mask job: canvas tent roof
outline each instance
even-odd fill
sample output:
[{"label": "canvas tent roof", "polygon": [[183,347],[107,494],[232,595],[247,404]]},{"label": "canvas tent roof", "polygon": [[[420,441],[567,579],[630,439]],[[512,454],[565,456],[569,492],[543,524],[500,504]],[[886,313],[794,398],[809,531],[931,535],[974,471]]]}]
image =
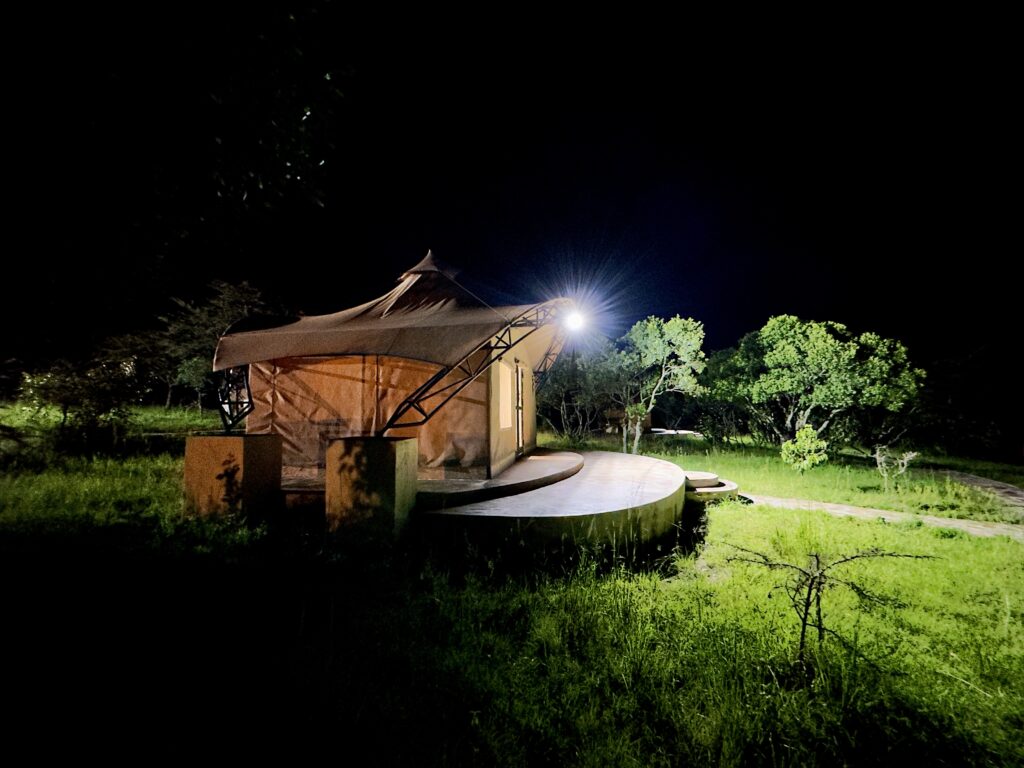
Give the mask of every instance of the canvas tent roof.
[{"label": "canvas tent roof", "polygon": [[[490,307],[457,282],[452,273],[429,253],[424,259],[401,276],[396,287],[376,300],[332,314],[311,316],[274,328],[228,333],[220,339],[214,359],[214,370],[287,357],[365,355],[385,355],[420,360],[451,367],[523,316],[544,305],[558,308],[571,306],[570,300],[561,298],[535,304]],[[532,328],[513,329],[514,333],[524,334]],[[555,335],[552,327],[547,335]]]}]

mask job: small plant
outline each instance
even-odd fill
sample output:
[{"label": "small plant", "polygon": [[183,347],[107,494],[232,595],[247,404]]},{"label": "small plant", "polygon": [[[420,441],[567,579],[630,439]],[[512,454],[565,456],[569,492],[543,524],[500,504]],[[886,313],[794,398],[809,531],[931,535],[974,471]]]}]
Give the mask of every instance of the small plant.
[{"label": "small plant", "polygon": [[814,427],[810,425],[806,425],[798,430],[794,439],[784,442],[781,449],[782,460],[796,469],[801,475],[807,470],[826,462],[828,458],[826,451],[828,445],[827,441],[820,439]]},{"label": "small plant", "polygon": [[879,444],[872,455],[875,459],[877,468],[883,479],[886,492],[890,491],[890,479],[898,487],[900,477],[905,474],[910,464],[920,454],[911,451],[905,452],[898,456],[888,447]]}]

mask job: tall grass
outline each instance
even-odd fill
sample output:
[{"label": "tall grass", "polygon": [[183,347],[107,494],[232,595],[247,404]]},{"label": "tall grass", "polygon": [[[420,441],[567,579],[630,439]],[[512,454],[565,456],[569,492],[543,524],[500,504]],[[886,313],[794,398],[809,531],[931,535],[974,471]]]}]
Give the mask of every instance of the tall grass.
[{"label": "tall grass", "polygon": [[[332,727],[386,746],[379,760],[405,764],[711,765],[1012,764],[1024,758],[1024,603],[1023,546],[1005,539],[974,539],[927,528],[831,518],[821,513],[763,510],[732,503],[712,509],[706,544],[698,555],[681,558],[673,578],[618,570],[607,575],[587,564],[566,578],[456,579],[435,568],[388,576],[388,588],[368,589],[345,576],[332,608],[347,621],[315,654],[314,668],[330,657]],[[799,561],[812,551],[835,556],[871,547],[936,557],[932,560],[862,561],[843,575],[899,602],[862,606],[852,592],[828,591],[825,600],[825,623],[848,640],[812,648],[810,675],[795,662],[798,624],[786,599],[774,591],[777,575],[730,559],[733,543]]]},{"label": "tall grass", "polygon": [[[48,580],[72,587],[91,615],[117,616],[116,623],[90,627],[91,647],[101,649],[104,684],[131,688],[136,668],[120,661],[125,652],[144,657],[151,707],[170,706],[163,695],[171,682],[202,700],[215,692],[208,676],[229,662],[246,685],[226,700],[242,722],[263,722],[258,713],[280,712],[279,728],[313,729],[353,755],[370,754],[378,764],[439,765],[808,765],[916,763],[998,765],[1024,761],[1024,546],[1010,540],[977,538],[927,527],[831,518],[824,514],[724,504],[710,510],[706,540],[696,554],[678,558],[673,576],[619,569],[608,574],[588,561],[565,577],[526,574],[512,578],[451,574],[444,562],[424,562],[412,541],[389,556],[342,548],[313,560],[281,561],[271,552],[240,570],[159,571],[148,564],[190,533],[158,524],[178,520],[180,459],[161,458],[128,463],[102,460],[68,462],[66,473],[0,479],[0,548],[30,543],[45,549]],[[798,625],[771,572],[729,559],[739,545],[798,563],[812,551],[830,558],[871,547],[937,558],[919,561],[862,561],[843,574],[863,586],[902,603],[862,606],[850,592],[830,591],[825,598],[825,623],[848,640],[811,647],[811,675],[795,663]],[[100,532],[120,548],[124,528],[150,534],[146,562],[116,559],[116,583],[140,583],[107,595],[108,581],[91,582],[79,556],[66,574],[51,545],[63,530],[79,531],[66,542],[78,551],[98,546]],[[119,634],[134,631],[142,605],[152,650],[120,650]],[[207,538],[204,547],[224,563],[229,545]],[[177,628],[164,645],[158,638],[166,625]],[[54,600],[50,590],[24,605]],[[114,705],[103,721],[125,714]],[[228,655],[209,657],[211,647],[225,649]]]},{"label": "tall grass", "polygon": [[221,557],[262,539],[265,529],[229,519],[201,519],[185,516],[182,483],[183,462],[180,456],[164,455],[123,458],[102,457],[63,457],[47,469],[0,473],[0,550],[51,549],[65,547],[86,549],[93,545],[142,554],[171,550],[179,552],[214,552]]},{"label": "tall grass", "polygon": [[156,457],[142,457],[129,460],[106,458],[69,458],[48,471],[0,475],[0,524],[6,527],[35,525],[43,523],[57,525],[85,521],[94,525],[109,525],[136,521],[141,518],[180,514],[182,510],[181,475],[183,462],[180,458],[165,455]]}]

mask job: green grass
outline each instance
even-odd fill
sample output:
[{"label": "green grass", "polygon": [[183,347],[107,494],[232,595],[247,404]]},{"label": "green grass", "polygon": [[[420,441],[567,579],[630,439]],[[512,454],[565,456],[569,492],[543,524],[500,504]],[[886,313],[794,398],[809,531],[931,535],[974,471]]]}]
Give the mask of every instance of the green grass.
[{"label": "green grass", "polygon": [[926,455],[918,462],[924,467],[939,469],[949,469],[976,475],[1024,488],[1024,465],[1011,465],[997,462],[942,455]]},{"label": "green grass", "polygon": [[138,406],[131,409],[131,422],[133,430],[143,433],[184,433],[222,430],[222,424],[217,412],[213,410],[205,410],[200,411],[193,407],[174,407],[167,409],[157,406]]},{"label": "green grass", "polygon": [[[989,492],[970,487],[950,479],[932,461],[931,468],[911,469],[896,487],[885,492],[882,480],[871,460],[845,455],[801,475],[782,462],[777,450],[745,446],[730,448],[709,448],[703,440],[692,438],[646,437],[641,447],[646,453],[672,462],[686,469],[711,472],[738,483],[742,492],[789,498],[807,499],[865,507],[956,518],[1015,523],[1021,523],[1021,510],[1010,507]],[[579,447],[585,450],[616,450],[618,446],[613,437],[601,436]],[[971,466],[980,473],[984,468],[1003,467],[1003,476],[1012,476],[1012,466],[965,462],[961,466]],[[544,435],[541,442],[550,447],[566,447],[549,435]]]},{"label": "green grass", "polygon": [[[1014,764],[1024,758],[1024,546],[1006,539],[977,539],[927,528],[831,518],[823,513],[763,510],[733,503],[712,509],[706,545],[698,556],[682,557],[674,577],[618,570],[606,575],[586,566],[567,578],[457,579],[427,568],[371,593],[351,582],[337,596],[336,609],[350,621],[319,652],[330,658],[336,716],[374,742],[389,743],[383,762],[448,764],[669,765]],[[834,640],[812,649],[809,673],[795,663],[798,626],[782,592],[774,589],[780,575],[728,559],[736,552],[729,544],[761,549],[802,564],[810,551],[837,556],[873,547],[937,559],[862,561],[841,574],[861,585],[902,601],[902,605],[859,606],[852,593],[830,589],[825,598],[825,623],[857,645],[854,651]]]},{"label": "green grass", "polygon": [[[129,431],[134,434],[157,433],[185,433],[221,429],[221,422],[216,411],[206,410],[200,411],[193,407],[173,407],[168,409],[158,406],[135,406],[130,409],[129,424]],[[60,411],[55,407],[38,408],[20,403],[0,403],[0,424],[13,428],[35,430],[56,428],[60,423]]]},{"label": "green grass", "polygon": [[181,477],[182,463],[181,458],[164,456],[124,460],[103,458],[87,459],[68,459],[56,467],[43,472],[17,473],[0,476],[0,525],[7,527],[28,525],[47,520],[60,522],[86,521],[93,525],[114,525],[162,515],[180,515],[182,511]]},{"label": "green grass", "polygon": [[[774,557],[803,565],[809,552],[818,552],[831,559],[872,548],[936,558],[928,560],[866,560],[848,565],[841,576],[902,601],[899,607],[867,606],[848,590],[834,589],[827,593],[825,623],[849,638],[857,638],[861,651],[876,662],[897,685],[901,696],[935,722],[959,722],[995,746],[1013,730],[1019,735],[1024,711],[1024,546],[1005,538],[989,539],[914,524],[896,525],[831,518],[818,513],[753,508],[733,503],[712,512],[707,548],[692,565],[728,594],[737,612],[761,613],[784,644],[792,646],[797,623],[784,596],[776,592],[770,604],[766,597],[780,576],[753,565],[729,561],[732,551],[730,544],[768,552]],[[999,750],[1022,755],[1022,743],[1003,742]]]},{"label": "green grass", "polygon": [[180,456],[164,455],[127,458],[63,458],[48,468],[37,471],[17,471],[0,474],[0,550],[73,546],[77,540],[86,547],[90,540],[125,552],[144,554],[170,549],[179,552],[217,552],[220,556],[259,540],[265,532],[261,527],[250,528],[231,520],[185,517],[182,487],[183,460]]},{"label": "green grass", "polygon": [[910,470],[896,488],[885,492],[880,475],[872,467],[845,462],[825,464],[801,475],[781,462],[777,454],[745,449],[740,451],[726,450],[693,450],[670,454],[653,454],[687,469],[710,471],[738,483],[742,491],[786,498],[809,499],[865,507],[957,518],[1020,523],[1020,515],[989,492],[964,485],[935,470]]},{"label": "green grass", "polygon": [[[248,733],[270,711],[288,713],[300,734],[314,729],[356,755],[370,748],[375,763],[421,765],[867,765],[890,764],[1020,765],[1024,757],[1024,545],[1005,538],[980,538],[912,523],[897,525],[731,503],[711,507],[705,541],[697,553],[676,558],[671,572],[608,571],[589,562],[567,576],[466,574],[428,557],[417,539],[384,553],[339,545],[298,551],[264,546],[274,534],[233,521],[196,521],[182,517],[180,455],[61,459],[49,467],[0,474],[0,565],[13,601],[4,612],[19,652],[11,657],[32,674],[17,696],[44,689],[72,697],[76,680],[132,694],[108,709],[94,707],[96,727],[133,715],[163,724],[182,710],[167,691],[188,691],[188,710],[205,718],[238,716],[223,731],[233,739],[273,734],[273,725]],[[808,667],[795,663],[799,626],[775,572],[733,560],[738,545],[801,565],[812,551],[831,559],[873,547],[932,559],[857,561],[838,574],[893,601],[867,605],[842,586],[825,593],[825,624],[848,641],[812,642]],[[779,496],[824,497],[875,493],[857,487],[874,473],[851,462],[799,477],[775,458],[755,450],[716,452],[690,450],[671,457],[689,468],[707,468]],[[965,514],[979,500],[964,495]]]},{"label": "green grass", "polygon": [[[116,561],[116,584],[142,580],[139,591],[167,595],[146,606],[148,621],[206,639],[192,651],[171,638],[163,651],[207,671],[206,647],[231,648],[231,654],[216,663],[243,664],[255,690],[233,706],[263,708],[286,697],[290,708],[354,750],[372,747],[380,764],[613,765],[809,765],[915,763],[999,765],[1024,761],[1024,546],[1004,538],[987,539],[915,525],[892,525],[730,503],[711,508],[705,545],[698,554],[679,558],[673,576],[582,567],[568,577],[526,576],[513,579],[450,574],[444,562],[425,562],[415,541],[390,556],[344,551],[313,561],[266,560],[221,584],[212,570],[186,577],[175,569],[167,586],[154,588],[151,562],[191,535],[192,546],[223,562],[233,547],[253,551],[253,539],[201,538],[180,525],[180,458],[147,456],[132,461],[74,459],[50,471],[0,477],[0,548],[32,561],[23,545],[37,546],[50,576],[89,595],[90,610],[119,617],[117,628],[91,627],[93,643],[109,649],[103,680],[118,679],[117,635],[137,625],[137,606],[102,607],[108,583],[89,587],[82,552],[130,548],[146,561]],[[832,558],[871,547],[935,557],[931,560],[863,561],[841,575],[903,603],[866,607],[841,588],[825,594],[825,623],[857,644],[855,653],[834,640],[812,650],[809,673],[794,663],[798,626],[774,573],[729,559],[736,551],[729,544],[757,549],[799,564],[812,551]],[[77,553],[71,572],[62,575],[53,542]],[[146,665],[157,698],[164,682],[158,655]],[[191,626],[193,612],[214,620],[229,605],[229,621]],[[184,667],[190,690],[205,690]]]},{"label": "green grass", "polygon": [[129,460],[140,455],[183,454],[186,436],[197,432],[220,431],[221,425],[216,411],[199,411],[193,408],[165,408],[152,406],[141,406],[130,409],[128,419],[96,428],[85,429],[73,423],[62,429],[59,409],[52,407],[38,408],[18,403],[0,404],[0,470],[22,471],[29,470],[43,471],[62,462],[70,456],[101,455]]}]

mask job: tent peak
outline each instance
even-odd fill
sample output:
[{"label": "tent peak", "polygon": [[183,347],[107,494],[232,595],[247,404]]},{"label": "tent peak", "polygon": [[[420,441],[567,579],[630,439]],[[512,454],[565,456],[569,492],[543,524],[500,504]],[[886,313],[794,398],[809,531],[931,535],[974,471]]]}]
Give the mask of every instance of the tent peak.
[{"label": "tent peak", "polygon": [[404,279],[408,276],[414,274],[420,274],[433,272],[440,273],[453,280],[458,271],[443,262],[435,257],[432,251],[428,249],[426,256],[420,262],[410,269],[406,270],[399,279]]}]

